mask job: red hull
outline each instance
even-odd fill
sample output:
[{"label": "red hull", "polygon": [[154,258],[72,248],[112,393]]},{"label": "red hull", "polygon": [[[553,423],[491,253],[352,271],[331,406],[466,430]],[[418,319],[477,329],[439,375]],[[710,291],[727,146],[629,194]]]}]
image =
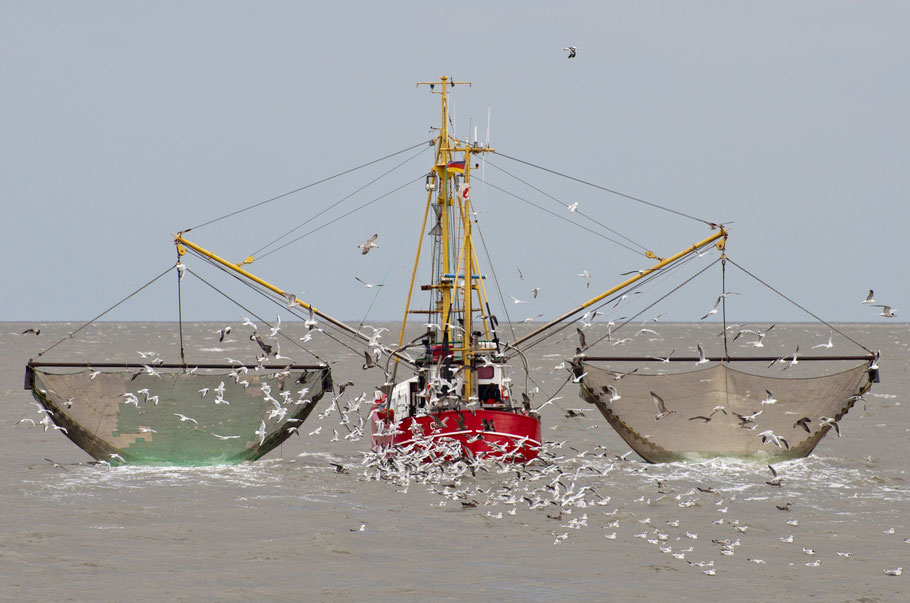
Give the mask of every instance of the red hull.
[{"label": "red hull", "polygon": [[404,447],[425,442],[429,443],[446,438],[458,441],[466,452],[476,458],[494,458],[521,463],[530,461],[537,457],[541,442],[541,423],[538,418],[525,414],[492,410],[460,411],[449,410],[417,417],[408,417],[396,423],[381,417],[381,404],[374,407],[371,436],[373,449],[378,451],[397,446]]}]

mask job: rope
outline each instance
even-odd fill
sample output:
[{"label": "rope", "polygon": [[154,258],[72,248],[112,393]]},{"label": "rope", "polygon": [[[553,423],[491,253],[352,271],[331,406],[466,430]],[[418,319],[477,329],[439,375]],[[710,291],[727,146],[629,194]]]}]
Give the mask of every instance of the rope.
[{"label": "rope", "polygon": [[170,266],[160,274],[125,297],[98,315],[82,325],[78,328],[43,351],[38,353],[38,357],[42,356],[59,345],[64,341],[68,339],[73,339],[76,334],[128,300],[135,295],[161,278],[176,266],[176,264]]},{"label": "rope", "polygon": [[847,335],[818,316],[785,295],[766,282],[761,279],[744,268],[731,259],[727,258],[731,264],[735,266],[754,279],[787,301],[832,330],[871,354],[874,354],[870,349]]},{"label": "rope", "polygon": [[321,216],[339,205],[359,192],[370,186],[423,153],[425,149],[422,150],[400,163],[385,172],[337,201],[310,218],[258,249],[247,255],[254,256]]},{"label": "rope", "polygon": [[727,329],[726,312],[726,294],[727,292],[725,284],[725,275],[726,261],[725,256],[721,256],[722,276],[722,292],[723,296],[721,297],[722,309],[722,318],[724,350],[724,356],[725,360],[729,359]]},{"label": "rope", "polygon": [[571,220],[562,215],[545,208],[530,201],[516,194],[506,190],[491,183],[481,180],[484,184],[488,184],[492,188],[511,196],[542,211],[598,236],[622,247],[638,255],[645,255],[645,254],[627,245],[596,231]]},{"label": "rope", "polygon": [[[601,223],[590,216],[576,209],[575,213],[583,217],[631,243],[646,252],[648,248],[606,225]],[[490,166],[508,175],[536,191],[546,196],[562,206],[566,207],[559,199],[525,181],[521,178],[509,172],[490,162]]]},{"label": "rope", "polygon": [[[178,280],[177,284],[178,302],[178,324],[180,348],[180,355],[181,361],[184,365],[184,369],[186,369],[187,365],[185,361],[185,353],[183,331],[182,308],[182,291],[181,287],[183,275],[178,267],[178,275],[177,273]],[[178,258],[178,264],[180,264],[179,257]]]},{"label": "rope", "polygon": [[[613,332],[616,332],[630,323],[634,321],[643,314],[686,285],[702,274],[722,259],[717,258],[696,273],[644,308],[636,314],[630,317],[624,322],[618,325]],[[608,334],[592,342],[588,347],[595,345],[608,337]]]},{"label": "rope", "polygon": [[[481,229],[478,222],[475,221],[474,226],[480,236],[481,241],[487,259],[487,263],[490,269],[496,289],[500,299],[502,309],[505,314],[507,323],[509,326],[513,339],[516,339],[514,328],[505,302],[500,284],[494,268],[494,264],[491,257]],[[494,326],[494,330],[498,330],[498,325],[499,321],[497,320],[495,325],[491,320],[490,324]],[[489,314],[489,309],[486,310]]]},{"label": "rope", "polygon": [[267,252],[259,257],[260,260],[326,227],[349,216],[350,215],[378,201],[399,191],[425,177],[423,174],[416,178],[354,209],[334,219],[275,248]]},{"label": "rope", "polygon": [[587,185],[628,199],[634,201],[696,221],[701,222],[712,227],[716,227],[717,225],[709,221],[669,208],[611,189],[553,170],[510,156],[500,152],[496,152],[496,154],[520,163]]},{"label": "rope", "polygon": [[[264,324],[271,328],[271,325],[264,319],[251,310],[242,305],[242,304],[225,293],[198,274],[188,268],[187,269],[188,272],[200,280],[215,291]],[[311,355],[325,365],[329,364],[315,353],[306,348],[286,335],[282,333],[283,337],[294,344],[299,348]]]},{"label": "rope", "polygon": [[374,160],[336,174],[263,201],[254,204],[208,221],[183,231],[186,232],[206,226],[219,221],[247,211],[309,188],[334,179],[360,169],[408,151],[423,145],[427,145],[427,140],[396,152]]}]

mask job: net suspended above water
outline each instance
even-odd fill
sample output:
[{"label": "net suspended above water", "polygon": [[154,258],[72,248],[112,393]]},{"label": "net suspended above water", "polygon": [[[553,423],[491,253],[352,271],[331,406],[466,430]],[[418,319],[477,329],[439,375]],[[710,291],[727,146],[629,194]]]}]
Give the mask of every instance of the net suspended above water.
[{"label": "net suspended above water", "polygon": [[619,434],[641,457],[650,462],[668,462],[726,456],[773,461],[807,456],[831,429],[839,429],[837,423],[868,388],[875,376],[870,362],[836,374],[806,378],[780,378],[750,374],[734,369],[727,363],[683,373],[662,375],[626,374],[583,363],[586,374],[581,381],[581,396],[596,407]]},{"label": "net suspended above water", "polygon": [[59,428],[76,444],[97,460],[114,464],[177,465],[201,465],[228,464],[258,459],[280,444],[300,426],[332,384],[330,370],[326,367],[308,367],[298,366],[265,368],[259,371],[227,365],[199,374],[159,367],[149,370],[140,366],[122,370],[63,372],[66,364],[32,363],[27,366],[26,385]]}]

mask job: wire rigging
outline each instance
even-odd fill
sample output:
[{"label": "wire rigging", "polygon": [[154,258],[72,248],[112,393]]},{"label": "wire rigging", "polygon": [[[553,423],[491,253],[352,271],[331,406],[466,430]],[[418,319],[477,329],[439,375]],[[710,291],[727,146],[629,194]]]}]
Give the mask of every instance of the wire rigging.
[{"label": "wire rigging", "polygon": [[400,167],[406,164],[421,154],[425,152],[426,148],[421,150],[377,177],[371,180],[324,209],[265,245],[249,254],[251,256],[255,256],[266,249],[328,212],[352,197],[391,173]]},{"label": "wire rigging", "polygon": [[424,141],[387,155],[338,173],[295,189],[235,211],[184,230],[182,232],[188,232],[211,224],[272,202],[288,196],[326,182],[398,155],[433,142],[434,140]]},{"label": "wire rigging", "polygon": [[[575,213],[596,224],[627,241],[647,252],[648,248],[623,234],[598,221],[592,217],[576,209]],[[563,207],[563,202],[548,193],[517,176],[507,171],[491,162],[488,162],[492,167],[506,174],[538,192],[544,195]]]},{"label": "wire rigging", "polygon": [[558,176],[584,184],[622,197],[634,201],[696,221],[703,223],[716,228],[717,224],[711,222],[674,209],[670,208],[602,186],[541,166],[532,163],[527,161],[510,156],[500,152],[496,152],[497,155],[553,174]]},{"label": "wire rigging", "polygon": [[361,205],[332,220],[284,243],[261,255],[258,259],[262,259],[322,229],[351,215],[356,212],[385,198],[426,177],[422,174],[416,178],[411,180],[400,186],[377,197],[372,200]]},{"label": "wire rigging", "polygon": [[485,185],[489,185],[490,187],[513,197],[538,209],[557,218],[620,246],[638,255],[645,255],[645,254],[624,243],[620,242],[592,229],[571,220],[560,214],[556,213],[516,194],[502,188],[487,181],[481,180]]},{"label": "wire rigging", "polygon": [[68,339],[73,339],[77,333],[95,322],[155,282],[160,279],[177,266],[176,262],[158,275],[116,303],[70,333],[46,349],[38,353],[39,358]]}]

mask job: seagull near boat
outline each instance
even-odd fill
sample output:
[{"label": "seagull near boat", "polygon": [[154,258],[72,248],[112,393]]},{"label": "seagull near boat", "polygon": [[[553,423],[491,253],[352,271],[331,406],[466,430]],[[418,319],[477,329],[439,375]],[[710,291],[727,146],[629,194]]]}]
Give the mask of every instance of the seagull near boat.
[{"label": "seagull near boat", "polygon": [[378,246],[375,242],[378,238],[379,234],[374,234],[363,243],[357,246],[359,248],[362,250],[362,255],[366,255],[370,250],[374,248],[378,248]]},{"label": "seagull near boat", "polygon": [[878,307],[882,308],[882,312],[878,315],[885,317],[896,317],[896,309],[894,309],[888,305],[876,304],[872,307]]}]

